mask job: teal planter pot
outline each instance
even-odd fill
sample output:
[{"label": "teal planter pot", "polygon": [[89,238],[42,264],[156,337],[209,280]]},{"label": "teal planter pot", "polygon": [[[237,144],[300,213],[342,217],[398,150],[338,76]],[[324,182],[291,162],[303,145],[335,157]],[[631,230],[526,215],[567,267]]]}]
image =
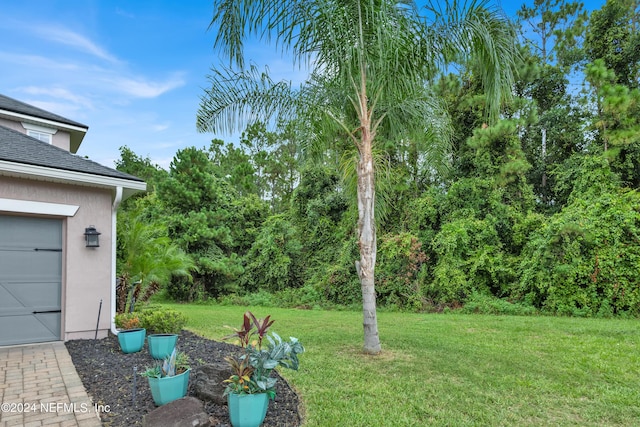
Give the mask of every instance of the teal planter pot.
[{"label": "teal planter pot", "polygon": [[189,369],[182,373],[174,376],[157,378],[149,377],[148,380],[152,396],[157,407],[186,396],[189,379],[190,369]]},{"label": "teal planter pot", "polygon": [[268,407],[269,399],[267,393],[249,394],[242,395],[230,393],[227,398],[230,420],[233,427],[259,427],[264,420]]},{"label": "teal planter pot", "polygon": [[147,338],[149,352],[154,359],[161,360],[170,355],[175,347],[178,339],[178,335],[174,334],[150,334]]},{"label": "teal planter pot", "polygon": [[142,328],[132,329],[119,331],[117,336],[121,349],[124,353],[132,353],[139,352],[143,348],[145,340],[146,334],[146,329]]}]

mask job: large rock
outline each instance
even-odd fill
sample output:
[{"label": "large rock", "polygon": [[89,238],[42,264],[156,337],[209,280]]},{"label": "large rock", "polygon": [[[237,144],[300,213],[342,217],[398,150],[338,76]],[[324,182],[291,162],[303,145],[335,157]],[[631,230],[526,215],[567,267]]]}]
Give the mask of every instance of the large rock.
[{"label": "large rock", "polygon": [[155,409],[143,417],[143,427],[207,427],[212,426],[209,416],[204,410],[203,402],[193,397],[185,397],[168,403]]},{"label": "large rock", "polygon": [[194,371],[195,380],[194,383],[195,395],[201,400],[213,402],[218,405],[226,405],[226,398],[222,397],[226,386],[224,382],[233,374],[227,363],[217,363],[215,364],[208,364],[197,367]]}]

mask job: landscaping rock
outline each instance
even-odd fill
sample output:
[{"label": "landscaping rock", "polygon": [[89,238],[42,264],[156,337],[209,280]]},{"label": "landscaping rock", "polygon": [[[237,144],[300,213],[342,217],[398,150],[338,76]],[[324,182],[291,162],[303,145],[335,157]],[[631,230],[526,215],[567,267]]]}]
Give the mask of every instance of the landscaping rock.
[{"label": "landscaping rock", "polygon": [[186,397],[168,403],[152,411],[144,416],[142,424],[145,427],[208,427],[212,425],[208,415],[204,410],[203,402],[193,397]]},{"label": "landscaping rock", "polygon": [[218,405],[226,405],[226,398],[222,397],[225,387],[224,381],[228,379],[233,373],[227,363],[215,363],[213,364],[206,364],[195,368],[194,373],[195,380],[194,385],[195,395],[201,400],[214,402]]}]

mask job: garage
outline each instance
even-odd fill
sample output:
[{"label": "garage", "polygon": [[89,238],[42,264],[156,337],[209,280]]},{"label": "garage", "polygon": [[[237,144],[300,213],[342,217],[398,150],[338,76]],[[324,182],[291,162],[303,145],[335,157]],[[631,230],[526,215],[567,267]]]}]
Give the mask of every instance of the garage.
[{"label": "garage", "polygon": [[0,215],[0,345],[8,345],[61,340],[62,245],[62,219],[56,219]]}]

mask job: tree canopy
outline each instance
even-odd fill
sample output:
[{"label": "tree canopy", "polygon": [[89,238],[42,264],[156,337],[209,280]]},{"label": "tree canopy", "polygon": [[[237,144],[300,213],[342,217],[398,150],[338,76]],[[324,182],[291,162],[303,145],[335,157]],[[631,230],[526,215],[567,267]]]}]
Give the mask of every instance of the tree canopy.
[{"label": "tree canopy", "polygon": [[[435,2],[424,9],[409,1],[295,1],[289,2],[217,0],[212,26],[225,62],[213,66],[198,114],[199,130],[216,133],[210,146],[178,150],[167,172],[124,147],[118,168],[153,182],[149,196],[124,204],[121,221],[134,221],[133,209],[146,223],[192,259],[191,275],[171,275],[158,286],[168,296],[182,301],[212,298],[224,303],[269,304],[306,308],[344,306],[363,309],[366,352],[378,352],[376,308],[422,311],[505,309],[518,313],[538,312],[582,316],[639,315],[640,284],[635,273],[640,245],[640,202],[637,191],[640,180],[638,61],[632,48],[636,11],[627,1],[611,0],[589,15],[574,2],[540,0],[522,10],[519,37],[514,39],[518,27],[484,2]],[[299,86],[276,81],[245,58],[242,49],[249,37],[264,37],[311,71],[308,81]],[[527,28],[529,21],[550,26],[535,27],[548,36],[547,44],[536,44]],[[238,142],[220,140],[221,132],[242,131]],[[619,56],[599,40],[620,40]],[[129,253],[118,250],[118,266],[127,265]]]}]

